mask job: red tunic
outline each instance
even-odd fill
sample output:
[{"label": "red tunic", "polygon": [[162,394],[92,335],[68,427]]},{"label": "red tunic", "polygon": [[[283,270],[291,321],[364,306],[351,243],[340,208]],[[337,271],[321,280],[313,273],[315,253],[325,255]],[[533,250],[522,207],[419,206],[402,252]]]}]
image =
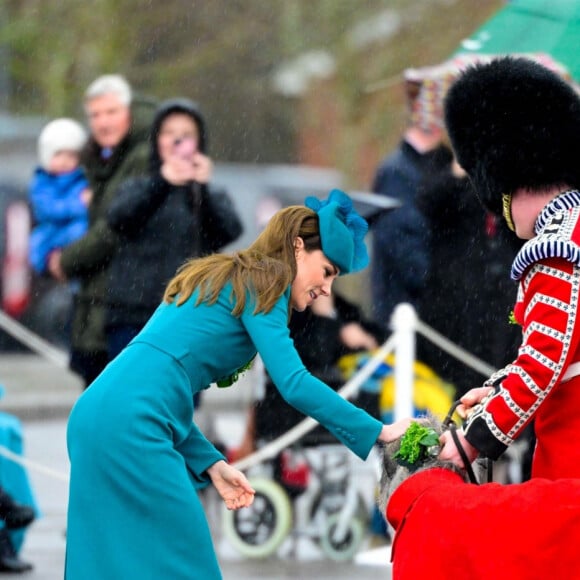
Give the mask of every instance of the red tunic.
[{"label": "red tunic", "polygon": [[492,376],[485,384],[496,387],[494,391],[475,411],[463,426],[467,440],[483,454],[495,459],[516,439],[526,425],[534,418],[537,443],[532,470],[532,476],[554,479],[565,477],[580,477],[580,446],[577,439],[580,428],[580,371],[568,371],[571,363],[580,362],[580,324],[578,320],[578,302],[580,291],[580,194],[574,190],[560,195],[544,208],[536,224],[536,236],[525,245],[517,256],[512,269],[512,277],[520,281],[518,298],[514,311],[515,318],[523,328],[523,341],[515,361]]},{"label": "red tunic", "polygon": [[522,484],[504,485],[494,483],[479,485],[466,484],[457,474],[446,469],[433,468],[413,475],[399,486],[390,499],[385,515],[396,531],[392,548],[393,580],[416,580],[422,578],[441,580],[465,578],[471,580],[509,579],[526,580],[567,579],[580,578],[580,480],[568,479],[553,481],[537,478]]}]

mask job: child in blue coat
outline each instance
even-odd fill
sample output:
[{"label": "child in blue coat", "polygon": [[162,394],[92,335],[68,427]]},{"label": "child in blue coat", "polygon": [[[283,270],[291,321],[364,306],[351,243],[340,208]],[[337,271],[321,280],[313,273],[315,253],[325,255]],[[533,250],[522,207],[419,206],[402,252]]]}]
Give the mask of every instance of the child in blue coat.
[{"label": "child in blue coat", "polygon": [[89,184],[80,165],[80,153],[86,142],[87,136],[83,127],[73,119],[61,118],[52,121],[45,126],[38,139],[38,149],[39,165],[35,171],[29,190],[30,201],[35,225],[31,234],[29,250],[29,261],[35,272],[42,274],[46,273],[49,255],[54,250],[65,246],[83,236],[87,230],[88,220],[87,207],[90,201]]}]

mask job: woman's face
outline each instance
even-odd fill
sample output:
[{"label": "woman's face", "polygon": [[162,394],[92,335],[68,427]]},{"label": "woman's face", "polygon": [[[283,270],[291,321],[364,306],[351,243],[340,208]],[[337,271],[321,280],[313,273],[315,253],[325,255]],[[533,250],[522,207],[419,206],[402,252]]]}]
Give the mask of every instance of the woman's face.
[{"label": "woman's face", "polygon": [[192,117],[184,113],[175,112],[168,115],[162,122],[157,139],[157,143],[159,155],[162,162],[166,162],[171,156],[175,154],[175,146],[177,141],[181,141],[185,139],[192,139],[197,143],[199,138],[198,129],[196,124]]},{"label": "woman's face", "polygon": [[306,251],[302,238],[297,238],[295,246],[297,271],[296,276],[291,287],[291,306],[297,311],[303,311],[315,301],[321,295],[326,296],[330,295],[332,284],[339,273],[335,265],[327,259],[321,250],[316,250],[309,252]]}]

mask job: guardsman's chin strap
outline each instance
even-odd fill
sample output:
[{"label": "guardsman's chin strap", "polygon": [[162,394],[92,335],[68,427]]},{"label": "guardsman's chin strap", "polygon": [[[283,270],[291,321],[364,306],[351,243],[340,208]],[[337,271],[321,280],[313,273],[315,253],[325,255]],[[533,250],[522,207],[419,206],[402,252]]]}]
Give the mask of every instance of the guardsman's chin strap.
[{"label": "guardsman's chin strap", "polygon": [[[467,455],[461,443],[457,434],[457,426],[452,417],[457,407],[462,402],[458,400],[453,403],[453,404],[443,422],[443,426],[448,428],[462,460],[471,483],[479,484]],[[487,457],[487,483],[492,482],[493,478],[492,469],[492,461]]]}]

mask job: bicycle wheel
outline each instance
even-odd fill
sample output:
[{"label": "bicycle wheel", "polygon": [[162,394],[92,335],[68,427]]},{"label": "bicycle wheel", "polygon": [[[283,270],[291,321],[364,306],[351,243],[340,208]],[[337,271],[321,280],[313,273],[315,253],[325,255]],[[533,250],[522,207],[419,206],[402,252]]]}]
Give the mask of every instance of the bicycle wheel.
[{"label": "bicycle wheel", "polygon": [[357,552],[362,542],[364,534],[363,523],[357,518],[352,518],[348,524],[344,538],[338,543],[332,538],[340,516],[338,512],[328,517],[324,531],[320,539],[320,545],[323,552],[328,558],[337,561],[342,561],[351,560]]},{"label": "bicycle wheel", "polygon": [[287,494],[279,484],[271,480],[263,478],[250,479],[250,483],[256,492],[253,503],[250,507],[234,511],[227,510],[224,506],[224,533],[233,546],[241,555],[251,558],[264,558],[274,553],[282,543],[289,533],[292,525],[292,507]]}]

